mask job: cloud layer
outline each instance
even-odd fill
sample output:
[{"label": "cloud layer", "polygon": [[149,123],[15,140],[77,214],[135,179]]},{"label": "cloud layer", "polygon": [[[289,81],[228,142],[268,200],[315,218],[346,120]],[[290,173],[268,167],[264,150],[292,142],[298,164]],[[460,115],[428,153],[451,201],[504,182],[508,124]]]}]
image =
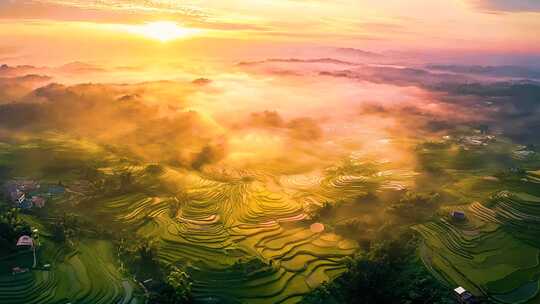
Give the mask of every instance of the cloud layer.
[{"label": "cloud layer", "polygon": [[103,145],[114,147],[146,161],[158,161],[199,171],[215,165],[242,169],[267,168],[276,172],[297,173],[319,170],[353,153],[410,165],[414,162],[413,146],[406,144],[414,139],[439,137],[459,126],[485,124],[501,129],[515,140],[525,143],[537,140],[534,130],[538,129],[540,85],[533,81],[508,79],[499,75],[499,69],[467,69],[451,66],[422,68],[372,65],[327,58],[319,59],[276,58],[245,63],[214,72],[210,77],[171,81],[155,81],[126,84],[103,83],[68,85],[53,83],[51,77],[24,73],[47,72],[54,77],[75,71],[89,79],[97,72],[110,71],[112,67],[103,67],[78,63],[52,69],[27,66],[3,66],[0,70],[0,132],[5,138],[59,132],[78,137],[89,138]]},{"label": "cloud layer", "polygon": [[540,12],[540,2],[533,0],[473,0],[473,3],[478,7],[482,9],[490,11],[511,12]]}]

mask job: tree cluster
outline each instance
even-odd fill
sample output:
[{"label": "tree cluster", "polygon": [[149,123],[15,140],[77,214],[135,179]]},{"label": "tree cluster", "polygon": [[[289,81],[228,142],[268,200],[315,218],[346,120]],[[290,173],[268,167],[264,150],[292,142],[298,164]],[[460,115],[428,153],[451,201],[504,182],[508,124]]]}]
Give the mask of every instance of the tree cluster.
[{"label": "tree cluster", "polygon": [[354,257],[349,260],[346,272],[331,283],[325,283],[306,296],[302,303],[307,304],[359,303],[368,304],[386,303],[391,304],[406,303],[413,304],[447,304],[454,303],[449,289],[439,283],[425,268],[415,254],[417,241],[414,235],[407,233],[388,240],[376,243],[369,252]]},{"label": "tree cluster", "polygon": [[186,304],[193,303],[192,290],[192,280],[190,275],[185,271],[177,267],[172,267],[165,279],[159,291],[157,292],[153,292],[150,297],[150,302],[157,304]]},{"label": "tree cluster", "polygon": [[81,227],[82,221],[78,215],[70,213],[64,213],[53,221],[51,229],[53,237],[56,241],[63,243],[71,247],[75,247],[78,241],[81,231]]},{"label": "tree cluster", "polygon": [[2,206],[0,209],[0,252],[8,254],[16,250],[16,244],[19,237],[23,235],[31,235],[31,227],[21,218],[19,213],[19,209],[15,208],[10,208]]},{"label": "tree cluster", "polygon": [[439,195],[436,193],[423,194],[423,193],[408,192],[399,199],[399,201],[391,205],[386,211],[391,215],[395,216],[397,221],[417,223],[425,221],[435,215],[439,207]]},{"label": "tree cluster", "polygon": [[157,246],[155,242],[148,239],[122,238],[117,241],[117,245],[118,255],[121,261],[126,264],[133,274],[137,277],[144,279],[148,277],[160,277],[159,266],[157,256]]}]

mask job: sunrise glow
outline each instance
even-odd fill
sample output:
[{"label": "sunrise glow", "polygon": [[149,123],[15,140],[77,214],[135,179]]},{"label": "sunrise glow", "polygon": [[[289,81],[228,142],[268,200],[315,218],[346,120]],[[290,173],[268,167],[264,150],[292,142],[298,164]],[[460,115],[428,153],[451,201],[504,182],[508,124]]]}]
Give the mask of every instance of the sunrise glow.
[{"label": "sunrise glow", "polygon": [[200,30],[188,28],[183,27],[174,22],[164,21],[158,21],[156,22],[148,22],[141,25],[129,25],[121,26],[121,28],[130,33],[143,36],[144,37],[161,41],[162,42],[166,42],[178,39],[186,38],[197,34],[201,32]]}]

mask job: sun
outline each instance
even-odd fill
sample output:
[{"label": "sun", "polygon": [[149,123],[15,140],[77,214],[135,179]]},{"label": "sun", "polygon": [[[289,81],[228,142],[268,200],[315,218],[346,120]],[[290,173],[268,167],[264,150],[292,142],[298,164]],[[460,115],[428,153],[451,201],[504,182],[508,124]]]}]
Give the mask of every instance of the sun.
[{"label": "sun", "polygon": [[158,21],[154,22],[148,22],[144,24],[140,25],[132,25],[125,27],[128,32],[164,42],[166,42],[178,39],[189,37],[196,34],[201,31],[197,29],[187,28],[183,27],[174,22],[168,21]]}]

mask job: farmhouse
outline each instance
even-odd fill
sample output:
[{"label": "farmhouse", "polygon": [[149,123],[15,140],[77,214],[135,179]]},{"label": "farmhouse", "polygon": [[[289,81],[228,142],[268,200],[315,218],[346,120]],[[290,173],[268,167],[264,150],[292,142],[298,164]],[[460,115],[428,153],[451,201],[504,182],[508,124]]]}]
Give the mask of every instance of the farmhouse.
[{"label": "farmhouse", "polygon": [[18,239],[16,246],[19,247],[33,247],[34,245],[33,239],[30,236],[24,235]]},{"label": "farmhouse", "polygon": [[40,188],[40,184],[35,181],[29,180],[21,180],[23,181],[18,181],[17,184],[20,190],[26,192],[38,190]]},{"label": "farmhouse", "polygon": [[458,143],[459,142],[466,146],[486,146],[490,143],[495,141],[496,137],[492,135],[474,135],[472,136],[467,136],[461,137],[458,139]]},{"label": "farmhouse", "polygon": [[458,301],[458,303],[465,304],[474,304],[478,303],[477,299],[469,292],[462,287],[461,286],[454,289],[454,294],[456,297]]},{"label": "farmhouse", "polygon": [[25,273],[29,271],[29,269],[27,268],[15,267],[12,269],[12,273],[13,275]]},{"label": "farmhouse", "polygon": [[466,216],[464,212],[462,211],[457,211],[455,210],[451,212],[451,218],[455,220],[462,221],[466,219]]},{"label": "farmhouse", "polygon": [[33,196],[31,200],[33,206],[39,208],[43,208],[45,206],[45,202],[46,202],[44,198],[37,196]]},{"label": "farmhouse", "polygon": [[5,184],[4,189],[4,194],[5,198],[13,203],[17,207],[23,209],[31,209],[32,207],[36,207],[40,208],[44,207],[46,200],[40,196],[37,195],[40,188],[40,184],[34,181],[26,180],[15,180],[9,182]]},{"label": "farmhouse", "polygon": [[48,189],[48,194],[51,195],[60,195],[64,193],[65,191],[64,187],[60,185],[56,185],[58,186],[50,186]]},{"label": "farmhouse", "polygon": [[18,207],[22,209],[31,209],[32,207],[32,201],[29,199],[25,199],[17,205],[19,206]]}]

